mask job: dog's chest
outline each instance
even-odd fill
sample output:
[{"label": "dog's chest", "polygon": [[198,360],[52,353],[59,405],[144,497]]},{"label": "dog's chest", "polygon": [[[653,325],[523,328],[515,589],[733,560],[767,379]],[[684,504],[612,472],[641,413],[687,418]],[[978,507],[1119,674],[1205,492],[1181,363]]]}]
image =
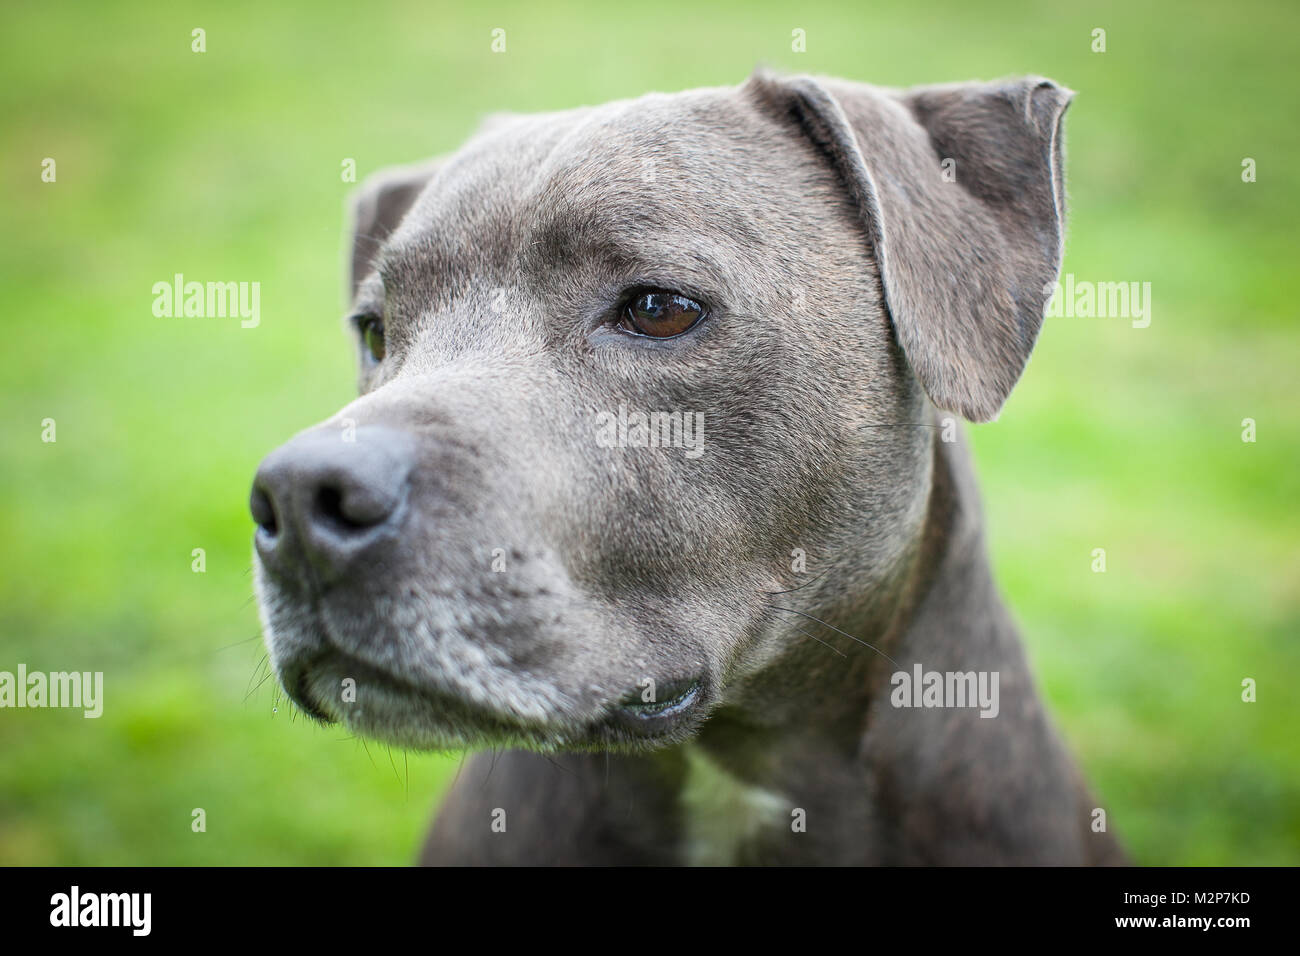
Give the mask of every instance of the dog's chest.
[{"label": "dog's chest", "polygon": [[746,783],[721,767],[697,746],[687,745],[686,750],[688,773],[680,796],[685,834],[684,861],[690,865],[723,866],[746,862],[753,857],[746,851],[758,843],[763,834],[790,825],[791,811],[788,800],[776,792]]}]

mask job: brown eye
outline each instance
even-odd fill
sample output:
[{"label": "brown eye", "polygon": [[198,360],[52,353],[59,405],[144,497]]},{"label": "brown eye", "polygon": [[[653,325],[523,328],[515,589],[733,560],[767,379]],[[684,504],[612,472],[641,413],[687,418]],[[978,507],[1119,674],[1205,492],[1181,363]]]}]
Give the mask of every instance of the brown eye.
[{"label": "brown eye", "polygon": [[658,338],[667,338],[682,334],[691,328],[703,317],[705,310],[701,304],[679,294],[665,291],[651,291],[637,294],[624,306],[619,323],[620,327],[632,333]]},{"label": "brown eye", "polygon": [[385,355],[385,343],[383,318],[372,316],[361,320],[360,329],[364,345],[374,362],[381,362]]}]

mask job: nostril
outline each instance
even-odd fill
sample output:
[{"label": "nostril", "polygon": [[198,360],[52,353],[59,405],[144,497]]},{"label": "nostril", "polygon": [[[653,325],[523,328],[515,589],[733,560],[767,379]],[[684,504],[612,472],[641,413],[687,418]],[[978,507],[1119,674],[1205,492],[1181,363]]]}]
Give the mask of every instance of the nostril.
[{"label": "nostril", "polygon": [[315,498],[315,511],[321,517],[333,523],[350,526],[355,523],[348,519],[343,510],[343,495],[337,488],[326,486],[318,489]]},{"label": "nostril", "polygon": [[324,484],[315,491],[314,512],[316,519],[343,531],[357,531],[367,529],[384,521],[393,513],[395,501],[371,488],[363,487],[340,487],[334,484]]},{"label": "nostril", "polygon": [[255,484],[250,495],[250,510],[255,523],[270,536],[274,537],[278,532],[278,524],[273,503],[270,497],[260,486]]}]

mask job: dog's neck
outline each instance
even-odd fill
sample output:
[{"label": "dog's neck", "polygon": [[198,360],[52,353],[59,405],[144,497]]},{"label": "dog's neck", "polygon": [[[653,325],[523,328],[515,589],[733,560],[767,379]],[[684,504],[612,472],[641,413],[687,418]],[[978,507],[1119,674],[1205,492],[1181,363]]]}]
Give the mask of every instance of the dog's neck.
[{"label": "dog's neck", "polygon": [[[794,844],[821,860],[836,859],[837,847],[823,844],[826,819],[836,817],[838,832],[855,831],[866,845],[888,845],[889,826],[869,791],[877,784],[868,769],[867,739],[874,718],[889,706],[890,675],[920,662],[928,669],[953,669],[964,661],[961,652],[950,653],[958,629],[977,628],[987,633],[1000,629],[1003,613],[990,576],[982,533],[979,500],[965,443],[944,443],[935,436],[930,490],[921,529],[895,577],[895,586],[817,610],[822,627],[803,620],[801,628],[824,639],[793,642],[791,652],[748,681],[741,700],[718,708],[694,740],[648,758],[658,763],[666,784],[677,790],[682,824],[682,852],[687,862],[723,864],[760,858],[769,835],[798,824],[792,814],[805,813],[822,826]],[[1013,631],[996,640],[1014,644]]]},{"label": "dog's neck", "polygon": [[818,622],[802,619],[798,622],[808,639],[793,642],[789,653],[748,681],[738,702],[717,709],[693,743],[722,768],[749,782],[763,786],[788,750],[792,764],[807,762],[824,767],[827,760],[855,760],[874,708],[887,705],[891,674],[920,662],[928,669],[948,670],[960,661],[960,641],[934,641],[918,631],[918,620],[961,629],[1002,624],[1002,604],[992,580],[983,535],[980,502],[965,442],[943,442],[936,433],[933,445],[933,466],[925,517],[914,543],[892,577],[893,585],[874,594],[849,595],[839,605],[817,610]]}]

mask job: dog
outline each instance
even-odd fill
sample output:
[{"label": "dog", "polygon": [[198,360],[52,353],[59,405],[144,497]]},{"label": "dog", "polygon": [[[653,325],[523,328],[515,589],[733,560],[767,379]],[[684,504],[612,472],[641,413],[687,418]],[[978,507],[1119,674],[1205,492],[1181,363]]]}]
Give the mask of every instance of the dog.
[{"label": "dog", "polygon": [[1061,122],[1073,93],[1042,77],[901,89],[759,70],[738,87],[693,90],[541,115],[495,115],[454,155],[373,175],[355,197],[350,322],[359,349],[359,398],[266,457],[252,486],[256,590],[273,669],[287,694],[306,714],[406,748],[475,750],[438,813],[420,859],[431,864],[1097,864],[1122,862],[1121,850],[1042,707],[1015,628],[991,577],[968,449],[955,419],[993,420],[1025,368],[1061,265],[1064,209]]}]

